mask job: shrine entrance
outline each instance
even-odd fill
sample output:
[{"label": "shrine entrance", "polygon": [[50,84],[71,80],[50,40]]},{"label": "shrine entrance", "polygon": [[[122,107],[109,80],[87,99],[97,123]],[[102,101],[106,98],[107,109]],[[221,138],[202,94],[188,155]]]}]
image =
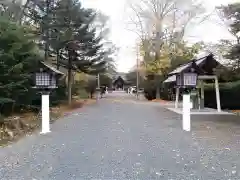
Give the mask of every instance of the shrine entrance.
[{"label": "shrine entrance", "polygon": [[125,82],[121,76],[117,76],[119,77],[115,80],[114,79],[113,86],[115,89],[116,90],[124,90],[124,88]]}]

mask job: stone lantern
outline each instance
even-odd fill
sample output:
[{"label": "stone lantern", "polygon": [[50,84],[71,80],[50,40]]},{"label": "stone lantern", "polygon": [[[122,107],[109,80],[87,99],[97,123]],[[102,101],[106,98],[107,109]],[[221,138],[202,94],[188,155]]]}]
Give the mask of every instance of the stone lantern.
[{"label": "stone lantern", "polygon": [[41,93],[42,99],[42,129],[41,133],[44,134],[50,132],[50,126],[49,99],[49,95],[52,90],[56,88],[57,88],[57,83],[58,79],[65,74],[61,72],[55,68],[49,65],[44,62],[40,62],[39,65],[40,66],[38,70],[35,71],[34,76],[34,82],[35,86],[32,88],[39,89],[37,90]]}]

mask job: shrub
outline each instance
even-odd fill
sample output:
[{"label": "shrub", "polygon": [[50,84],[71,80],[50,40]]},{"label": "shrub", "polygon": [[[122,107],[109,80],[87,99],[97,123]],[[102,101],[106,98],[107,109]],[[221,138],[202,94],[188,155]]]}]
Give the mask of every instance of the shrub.
[{"label": "shrub", "polygon": [[80,99],[86,99],[90,96],[89,95],[85,89],[84,88],[80,88],[78,92],[78,97],[79,95]]},{"label": "shrub", "polygon": [[96,80],[94,79],[89,79],[85,87],[86,92],[90,94],[90,98],[93,98],[93,94],[95,93],[97,85],[96,84]]},{"label": "shrub", "polygon": [[60,82],[59,82],[57,90],[56,88],[52,93],[51,91],[50,98],[50,102],[51,104],[49,105],[53,106],[57,105],[66,100],[67,100],[67,95],[66,91],[67,87],[65,82],[63,81],[62,81]]},{"label": "shrub", "polygon": [[156,93],[155,82],[152,80],[147,80],[149,81],[145,81],[143,84],[144,91],[144,95],[147,100],[152,100],[156,98]]},{"label": "shrub", "polygon": [[[237,81],[235,82],[222,83],[219,85],[220,91],[220,95],[221,105],[222,109],[240,109],[240,81]],[[216,108],[217,107],[216,102],[216,96],[214,84],[210,84],[205,87],[205,106],[212,108]]]},{"label": "shrub", "polygon": [[11,99],[7,98],[4,98],[0,97],[0,117],[1,119],[1,114],[6,115],[10,115],[12,112],[13,106],[15,101]]}]

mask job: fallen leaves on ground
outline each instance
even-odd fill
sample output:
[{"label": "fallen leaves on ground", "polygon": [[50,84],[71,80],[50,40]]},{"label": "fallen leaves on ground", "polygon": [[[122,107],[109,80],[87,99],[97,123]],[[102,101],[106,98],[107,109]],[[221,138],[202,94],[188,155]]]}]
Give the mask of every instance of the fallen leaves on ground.
[{"label": "fallen leaves on ground", "polygon": [[166,101],[161,99],[155,99],[151,101],[156,102],[166,103],[170,101]]},{"label": "fallen leaves on ground", "polygon": [[[31,133],[37,129],[40,128],[41,124],[41,112],[37,113],[29,112],[28,113],[20,114],[15,114],[11,116],[4,118],[0,123],[0,146],[6,145],[10,142],[15,141],[19,139],[25,135]],[[72,101],[71,105],[68,105],[67,102],[61,104],[61,105],[54,107],[50,108],[50,119],[51,123],[63,116],[72,112],[72,111],[82,107],[86,104],[87,105],[95,102],[97,101],[93,99],[89,99],[83,100],[76,99]]]}]

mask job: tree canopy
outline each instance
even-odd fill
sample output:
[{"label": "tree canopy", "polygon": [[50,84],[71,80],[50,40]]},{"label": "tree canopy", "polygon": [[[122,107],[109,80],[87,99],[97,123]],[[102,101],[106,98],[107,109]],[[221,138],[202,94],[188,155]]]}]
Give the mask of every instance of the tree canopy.
[{"label": "tree canopy", "polygon": [[34,1],[30,0],[25,6],[24,15],[29,18],[28,23],[32,22],[38,26],[36,34],[38,34],[39,39],[38,39],[40,47],[45,51],[45,60],[48,61],[50,56],[56,56],[56,62],[57,68],[62,67],[66,68],[68,71],[68,85],[69,103],[71,98],[72,73],[73,71],[78,72],[82,72],[94,75],[105,72],[109,69],[106,67],[113,67],[112,59],[111,56],[113,52],[107,45],[106,41],[104,41],[104,34],[99,32],[99,30],[104,28],[106,21],[99,23],[99,14],[92,9],[83,8],[79,0],[40,1]]},{"label": "tree canopy", "polygon": [[28,28],[23,26],[19,26],[15,23],[2,18],[0,18],[0,35],[1,33],[0,40],[0,61],[1,59],[0,68],[0,93],[4,98],[8,98],[12,99],[18,103],[26,103],[29,99],[29,92],[31,88],[31,85],[33,69],[35,69],[40,58],[37,47]]},{"label": "tree canopy", "polygon": [[[61,0],[57,1],[47,0],[41,0],[37,1],[33,0],[28,0],[23,4],[13,1],[2,0],[0,3],[1,7],[0,12],[0,16],[10,23],[18,24],[20,29],[16,33],[16,37],[20,32],[21,27],[25,30],[28,26],[28,32],[22,36],[24,37],[28,37],[32,44],[30,49],[24,49],[27,51],[32,52],[33,47],[36,56],[40,57],[42,53],[46,54],[44,60],[60,68],[66,68],[68,76],[68,87],[69,103],[71,100],[71,89],[73,82],[73,76],[74,72],[86,73],[88,74],[95,75],[99,73],[111,72],[115,71],[114,59],[113,55],[115,50],[114,46],[111,42],[106,40],[108,29],[106,26],[108,19],[108,17],[92,9],[84,8],[79,0]],[[99,33],[100,29],[105,33]],[[20,38],[16,38],[17,41]],[[17,46],[17,43],[13,44]]]}]

